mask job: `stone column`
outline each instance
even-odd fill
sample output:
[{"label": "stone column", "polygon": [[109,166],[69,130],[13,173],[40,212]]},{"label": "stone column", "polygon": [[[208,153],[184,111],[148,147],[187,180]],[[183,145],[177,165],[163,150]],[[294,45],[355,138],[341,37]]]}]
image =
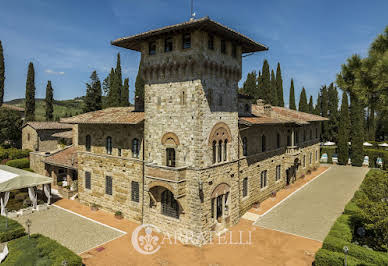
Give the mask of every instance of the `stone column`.
[{"label": "stone column", "polygon": [[295,146],[295,135],[294,128],[292,128],[291,139],[291,145],[292,147]]},{"label": "stone column", "polygon": [[56,168],[54,167],[50,167],[51,175],[53,179],[53,185],[57,186],[57,175]]},{"label": "stone column", "polygon": [[217,221],[217,197],[214,198],[213,207],[213,213],[214,221]]},{"label": "stone column", "polygon": [[72,182],[71,173],[71,169],[66,169],[66,178],[68,186],[71,186]]},{"label": "stone column", "polygon": [[225,214],[225,194],[223,194],[222,197],[222,217],[224,220]]}]

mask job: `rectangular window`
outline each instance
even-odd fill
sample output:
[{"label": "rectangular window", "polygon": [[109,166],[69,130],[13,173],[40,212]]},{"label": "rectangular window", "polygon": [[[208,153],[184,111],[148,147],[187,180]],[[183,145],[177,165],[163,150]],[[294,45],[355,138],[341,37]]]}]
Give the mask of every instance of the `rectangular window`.
[{"label": "rectangular window", "polygon": [[226,41],[225,40],[221,40],[221,53],[226,54]]},{"label": "rectangular window", "polygon": [[246,197],[248,194],[248,178],[244,178],[243,181],[243,197]]},{"label": "rectangular window", "polygon": [[261,172],[261,188],[265,188],[267,185],[267,170],[265,170]]},{"label": "rectangular window", "polygon": [[183,34],[182,39],[182,48],[184,49],[191,48],[191,34],[189,33],[187,34]]},{"label": "rectangular window", "polygon": [[149,45],[149,55],[155,55],[156,53],[156,42],[150,42]]},{"label": "rectangular window", "polygon": [[310,154],[310,162],[309,162],[311,166],[312,162],[312,151]]},{"label": "rectangular window", "polygon": [[112,177],[110,176],[106,176],[106,188],[105,193],[109,195],[112,195]]},{"label": "rectangular window", "polygon": [[169,38],[166,38],[165,41],[165,52],[171,52],[173,49],[173,40],[170,36]]},{"label": "rectangular window", "polygon": [[91,189],[91,173],[89,172],[85,172],[85,188],[87,189]]},{"label": "rectangular window", "polygon": [[139,202],[139,183],[135,181],[132,181],[131,184],[131,200],[135,202]]},{"label": "rectangular window", "polygon": [[318,161],[318,151],[316,149],[315,154],[315,160]]},{"label": "rectangular window", "polygon": [[234,43],[232,46],[232,55],[235,59],[237,56],[237,47]]},{"label": "rectangular window", "polygon": [[211,201],[211,218],[214,218],[214,208],[215,198],[212,198]]},{"label": "rectangular window", "polygon": [[214,36],[212,35],[208,35],[208,49],[213,50],[214,50]]},{"label": "rectangular window", "polygon": [[303,158],[303,166],[305,169],[306,165],[306,155],[304,155]]},{"label": "rectangular window", "polygon": [[170,167],[175,167],[175,149],[173,148],[167,148],[166,151],[166,165]]},{"label": "rectangular window", "polygon": [[118,156],[121,156],[122,155],[122,151],[121,148],[118,148]]},{"label": "rectangular window", "polygon": [[276,175],[275,180],[277,181],[281,179],[281,165],[277,165],[276,168]]}]

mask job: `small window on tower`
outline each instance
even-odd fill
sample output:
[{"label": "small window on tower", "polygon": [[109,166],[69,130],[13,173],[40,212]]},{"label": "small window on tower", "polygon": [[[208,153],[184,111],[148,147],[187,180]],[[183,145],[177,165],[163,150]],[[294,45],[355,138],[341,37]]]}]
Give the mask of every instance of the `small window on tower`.
[{"label": "small window on tower", "polygon": [[191,48],[191,34],[189,33],[187,34],[183,34],[182,45],[183,45],[183,49]]},{"label": "small window on tower", "polygon": [[165,41],[165,52],[171,52],[173,49],[173,40],[170,36],[169,38],[166,38]]},{"label": "small window on tower", "polygon": [[237,56],[237,47],[234,43],[232,46],[232,55],[235,59]]},{"label": "small window on tower", "polygon": [[149,45],[149,55],[155,55],[156,53],[156,42],[150,42]]},{"label": "small window on tower", "polygon": [[214,50],[214,36],[212,35],[208,35],[208,49],[213,50]]},{"label": "small window on tower", "polygon": [[225,40],[221,40],[221,53],[226,54],[226,41]]}]

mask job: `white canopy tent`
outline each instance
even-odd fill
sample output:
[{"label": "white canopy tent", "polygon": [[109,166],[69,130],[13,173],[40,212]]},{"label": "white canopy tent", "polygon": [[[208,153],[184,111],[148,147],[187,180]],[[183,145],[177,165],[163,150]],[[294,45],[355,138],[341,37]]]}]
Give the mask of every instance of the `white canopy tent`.
[{"label": "white canopy tent", "polygon": [[4,165],[0,165],[0,197],[1,211],[1,215],[5,215],[5,208],[8,202],[9,196],[10,191],[23,188],[28,188],[29,197],[33,204],[33,208],[35,209],[37,205],[37,201],[36,186],[42,185],[45,194],[48,199],[48,204],[50,204],[51,197],[50,186],[52,179],[38,174],[16,168],[11,167]]},{"label": "white canopy tent", "polygon": [[373,144],[366,142],[365,143],[364,141],[363,146],[373,146]]},{"label": "white canopy tent", "polygon": [[336,144],[333,142],[328,141],[328,142],[323,143],[323,146],[333,146]]},{"label": "white canopy tent", "polygon": [[378,144],[378,146],[383,147],[388,147],[388,144],[386,143],[381,143],[383,144]]}]

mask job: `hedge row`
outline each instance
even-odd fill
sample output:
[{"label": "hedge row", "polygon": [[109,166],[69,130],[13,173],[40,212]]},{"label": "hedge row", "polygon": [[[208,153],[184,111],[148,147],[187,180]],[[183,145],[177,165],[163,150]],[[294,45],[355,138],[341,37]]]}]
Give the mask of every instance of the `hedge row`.
[{"label": "hedge row", "polygon": [[27,236],[25,236],[8,242],[9,254],[2,264],[3,265],[52,265],[59,266],[64,265],[65,260],[67,266],[78,266],[82,265],[82,258],[67,248],[61,245],[54,240],[39,234],[32,234],[29,240]]},{"label": "hedge row", "polygon": [[0,148],[0,160],[10,159],[11,160],[17,159],[24,158],[28,157],[31,151],[26,149],[27,150],[22,150],[14,148],[4,149]]},{"label": "hedge row", "polygon": [[21,159],[17,159],[8,161],[6,164],[7,165],[11,167],[19,168],[20,169],[29,168],[30,166],[30,162],[28,158],[23,158]]},{"label": "hedge row", "polygon": [[[14,220],[7,218],[3,216],[0,216],[0,242],[4,242],[24,236],[26,234],[24,228],[21,224]],[[6,223],[8,223],[7,229],[6,227]]]},{"label": "hedge row", "polygon": [[328,163],[332,163],[332,158],[334,153],[335,155],[336,151],[336,147],[327,147],[323,146],[325,147],[321,147],[320,153],[321,155],[325,153],[328,155]]},{"label": "hedge row", "polygon": [[368,149],[364,148],[364,154],[368,156],[369,158],[369,166],[373,168],[377,167],[376,162],[376,161],[378,157],[382,158],[383,162],[383,169],[388,170],[388,151],[380,149]]},{"label": "hedge row", "polygon": [[377,193],[379,198],[385,192],[381,187],[382,191],[370,190],[372,185],[379,188],[385,184],[386,184],[385,179],[388,175],[380,170],[373,169],[369,171],[359,189],[355,194],[353,198],[345,207],[344,214],[339,217],[333,225],[324,241],[321,249],[316,253],[315,260],[315,265],[328,265],[333,266],[340,265],[344,265],[344,254],[343,249],[346,245],[349,249],[347,258],[348,260],[348,265],[388,265],[388,253],[386,252],[376,251],[366,247],[364,247],[352,242],[356,240],[355,230],[360,222],[364,224],[360,218],[362,211],[358,205],[358,199],[366,196],[364,189],[373,195]]}]

